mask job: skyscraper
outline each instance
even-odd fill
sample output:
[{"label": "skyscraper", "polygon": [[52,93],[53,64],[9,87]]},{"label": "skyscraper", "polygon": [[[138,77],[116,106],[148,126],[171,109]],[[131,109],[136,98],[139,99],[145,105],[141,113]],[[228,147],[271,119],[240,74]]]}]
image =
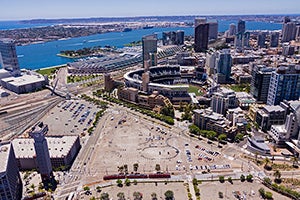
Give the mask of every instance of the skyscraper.
[{"label": "skyscraper", "polygon": [[17,56],[16,51],[15,45],[13,40],[5,38],[6,39],[0,39],[0,60],[0,64],[2,67],[2,68],[12,72],[13,75],[17,76],[20,74],[20,70]]},{"label": "skyscraper", "polygon": [[22,197],[22,183],[15,155],[13,148],[11,144],[0,144],[0,162],[1,160],[0,169],[0,199],[3,200],[20,200]]},{"label": "skyscraper", "polygon": [[270,40],[270,47],[278,47],[279,41],[279,34],[280,36],[279,32],[273,31],[272,33],[271,31]]},{"label": "skyscraper", "polygon": [[184,31],[183,30],[179,30],[177,31],[176,32],[176,43],[174,44],[179,45],[183,45],[184,43]]},{"label": "skyscraper", "polygon": [[274,70],[275,72],[275,69],[270,67],[266,67],[265,65],[254,65],[252,71],[252,77],[250,91],[251,95],[256,99],[258,103],[266,103],[267,101],[271,75]]},{"label": "skyscraper", "polygon": [[230,81],[231,72],[232,62],[232,58],[230,53],[230,49],[224,49],[220,51],[217,54],[215,68],[216,66],[216,82],[219,83],[225,83]]},{"label": "skyscraper", "polygon": [[296,24],[293,22],[288,22],[283,24],[282,33],[282,38],[281,42],[290,42],[290,41],[295,39],[296,31]]},{"label": "skyscraper", "polygon": [[290,65],[288,66],[282,66],[278,67],[276,71],[272,72],[269,88],[267,102],[268,105],[277,105],[284,100],[298,100],[300,96],[300,65]]},{"label": "skyscraper", "polygon": [[53,173],[52,166],[49,153],[48,145],[45,136],[48,131],[48,126],[44,124],[42,123],[44,122],[40,122],[35,126],[34,126],[30,132],[30,136],[34,139],[34,146],[36,154],[36,158],[38,170],[41,175],[42,180],[44,183],[47,182],[51,181],[53,178]]},{"label": "skyscraper", "polygon": [[163,45],[183,45],[184,43],[184,31],[180,30],[176,31],[175,33],[175,31],[165,32],[162,33],[162,37]]},{"label": "skyscraper", "polygon": [[150,59],[150,53],[157,53],[157,35],[155,34],[151,34],[153,35],[148,35],[143,37],[142,40],[143,56],[143,64],[145,68],[145,62],[148,62]]},{"label": "skyscraper", "polygon": [[247,30],[246,29],[245,21],[241,20],[238,21],[238,26],[237,33],[243,33]]},{"label": "skyscraper", "polygon": [[194,48],[195,52],[203,52],[207,50],[208,49],[208,45],[209,29],[209,24],[203,21],[205,20],[202,19],[195,19],[195,35]]},{"label": "skyscraper", "polygon": [[236,29],[236,25],[232,23],[231,25],[230,23],[229,30],[229,36],[234,36],[236,34],[237,30]]},{"label": "skyscraper", "polygon": [[295,40],[298,42],[300,42],[300,25],[299,25],[297,26],[296,27],[296,31]]},{"label": "skyscraper", "polygon": [[261,48],[265,48],[266,46],[265,41],[266,43],[266,33],[264,32],[259,32],[258,36],[257,37],[257,46]]},{"label": "skyscraper", "polygon": [[218,22],[216,21],[211,21],[213,22],[208,22],[209,26],[209,40],[216,40],[218,36]]}]

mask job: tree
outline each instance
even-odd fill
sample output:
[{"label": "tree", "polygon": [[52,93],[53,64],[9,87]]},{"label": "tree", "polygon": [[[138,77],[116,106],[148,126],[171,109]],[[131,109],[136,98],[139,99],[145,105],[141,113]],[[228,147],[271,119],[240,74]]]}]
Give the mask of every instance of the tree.
[{"label": "tree", "polygon": [[118,171],[119,173],[123,173],[124,167],[125,166],[118,166]]},{"label": "tree", "polygon": [[224,176],[219,176],[219,180],[222,184],[223,182],[224,184],[225,180]]},{"label": "tree", "polygon": [[260,188],[258,191],[261,197],[264,198],[265,198],[265,192],[264,188]]},{"label": "tree", "polygon": [[272,168],[273,167],[269,165],[270,161],[268,157],[267,156],[264,160],[265,165],[264,166],[265,169],[267,170],[271,170]]},{"label": "tree", "polygon": [[124,182],[126,186],[130,186],[130,181],[127,177]]},{"label": "tree", "polygon": [[139,167],[138,163],[134,163],[136,164],[133,164],[133,168],[134,172],[137,172],[138,171],[138,167]]},{"label": "tree", "polygon": [[85,191],[85,195],[86,193],[87,195],[90,194],[90,188],[88,186],[84,186],[83,189]]},{"label": "tree", "polygon": [[206,137],[209,139],[214,139],[217,135],[218,134],[214,131],[208,131]]},{"label": "tree", "polygon": [[275,182],[280,183],[281,183],[281,174],[279,170],[276,170],[273,175],[274,175],[275,179]]},{"label": "tree", "polygon": [[298,167],[298,158],[296,156],[292,156],[294,157],[291,157],[291,161],[293,162],[293,167]]},{"label": "tree", "polygon": [[158,173],[161,169],[160,164],[156,164],[155,169]]},{"label": "tree", "polygon": [[117,194],[118,200],[126,200],[125,195],[123,192],[120,192]]},{"label": "tree", "polygon": [[198,185],[198,182],[196,178],[194,178],[192,182],[193,182],[193,185]]},{"label": "tree", "polygon": [[133,180],[133,184],[136,185],[137,185],[138,181],[137,183],[137,180]]},{"label": "tree", "polygon": [[223,192],[218,191],[220,192],[218,192],[219,198],[224,198]]},{"label": "tree", "polygon": [[125,174],[128,174],[128,165],[126,163],[124,166],[124,170]]},{"label": "tree", "polygon": [[99,194],[101,192],[101,188],[102,187],[98,186],[97,185],[96,190]]},{"label": "tree", "polygon": [[244,135],[242,133],[238,133],[235,137],[234,141],[235,139],[235,142],[238,142],[242,140]]},{"label": "tree", "polygon": [[273,197],[273,194],[271,192],[267,191],[265,193],[265,198],[269,200],[269,199],[273,199],[272,195]]},{"label": "tree", "polygon": [[233,181],[231,177],[228,177],[228,182],[232,184],[233,184]]},{"label": "tree", "polygon": [[134,192],[133,194],[134,200],[141,200],[142,198],[142,194],[139,192]]},{"label": "tree", "polygon": [[122,181],[123,180],[119,179],[117,181],[116,180],[117,186],[122,187],[123,186]]},{"label": "tree", "polygon": [[100,197],[101,200],[109,200],[109,194],[107,193],[102,193]]},{"label": "tree", "polygon": [[152,200],[157,200],[157,194],[156,193],[152,193],[151,196]]},{"label": "tree", "polygon": [[240,177],[241,182],[244,182],[246,179],[244,175],[242,174]]},{"label": "tree", "polygon": [[168,200],[173,200],[174,198],[174,192],[170,190],[168,190],[163,194],[165,195],[165,199]]},{"label": "tree", "polygon": [[227,139],[227,135],[225,134],[220,134],[218,137],[218,141],[223,141]]},{"label": "tree", "polygon": [[189,126],[189,132],[196,135],[199,135],[200,131],[199,127],[197,127],[197,126],[193,124]]},{"label": "tree", "polygon": [[248,182],[252,182],[253,181],[253,177],[250,173],[249,175],[247,175],[246,179]]}]

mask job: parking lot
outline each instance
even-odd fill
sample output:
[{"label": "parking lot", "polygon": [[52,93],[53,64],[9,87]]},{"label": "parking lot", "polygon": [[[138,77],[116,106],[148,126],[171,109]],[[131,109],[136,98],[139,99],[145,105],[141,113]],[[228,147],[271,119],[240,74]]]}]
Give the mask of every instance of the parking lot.
[{"label": "parking lot", "polygon": [[99,109],[94,105],[82,100],[65,100],[59,104],[48,113],[42,120],[46,124],[48,124],[49,130],[48,135],[79,135],[83,136],[87,134],[87,130],[92,124],[96,114]]}]

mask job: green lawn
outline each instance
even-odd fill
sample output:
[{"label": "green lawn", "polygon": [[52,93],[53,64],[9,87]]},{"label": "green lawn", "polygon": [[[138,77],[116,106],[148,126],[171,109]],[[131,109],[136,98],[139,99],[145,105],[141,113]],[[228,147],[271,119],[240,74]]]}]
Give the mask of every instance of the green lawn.
[{"label": "green lawn", "polygon": [[201,90],[200,91],[201,87],[196,86],[192,85],[189,85],[188,93],[195,93],[197,97],[198,96],[199,96],[203,94]]},{"label": "green lawn", "polygon": [[234,85],[230,85],[229,88],[236,92],[245,92],[250,93],[250,84],[239,84],[241,85],[236,84]]},{"label": "green lawn", "polygon": [[39,73],[39,74],[46,75],[50,76],[50,75],[54,74],[56,70],[67,66],[65,65],[61,65],[63,66],[53,67],[51,68],[39,69],[35,71]]}]

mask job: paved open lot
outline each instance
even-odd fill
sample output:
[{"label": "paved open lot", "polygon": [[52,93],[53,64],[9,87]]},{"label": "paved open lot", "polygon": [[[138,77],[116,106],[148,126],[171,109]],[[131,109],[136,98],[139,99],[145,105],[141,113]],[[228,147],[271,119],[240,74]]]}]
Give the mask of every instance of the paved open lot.
[{"label": "paved open lot", "polygon": [[107,174],[114,174],[118,173],[118,167],[128,164],[128,173],[133,172],[133,164],[138,163],[138,172],[143,173],[150,173],[155,172],[156,163],[160,165],[161,171],[167,171],[174,174],[192,173],[200,173],[209,170],[230,170],[234,167],[240,168],[240,165],[235,165],[231,159],[224,159],[223,155],[220,150],[216,145],[210,145],[203,141],[192,140],[184,135],[176,133],[172,130],[153,121],[146,120],[139,115],[121,107],[110,107],[100,121],[101,131],[99,132],[95,131],[94,134],[99,134],[100,136],[93,147],[93,152],[88,160],[84,170],[86,183],[93,182],[98,182],[102,181],[103,176]]},{"label": "paved open lot", "polygon": [[233,184],[230,183],[226,181],[225,183],[220,183],[219,181],[211,182],[205,182],[199,185],[200,192],[201,196],[201,200],[213,200],[220,199],[218,193],[221,192],[223,193],[224,197],[223,199],[229,199],[234,200],[239,199],[233,195],[235,194],[239,196],[245,199],[258,200],[262,199],[259,194],[258,190],[263,187],[265,191],[270,191],[273,195],[273,199],[278,200],[286,200],[290,199],[286,197],[268,189],[260,183],[255,181],[251,183],[247,182],[243,182],[243,183],[238,180],[237,181],[233,181]]},{"label": "paved open lot", "polygon": [[153,181],[153,183],[139,183],[136,185],[131,184],[130,186],[122,186],[124,187],[113,186],[100,189],[103,190],[99,193],[94,190],[94,188],[91,188],[93,191],[91,195],[85,195],[83,191],[79,198],[79,199],[83,199],[88,200],[93,196],[98,197],[100,197],[101,193],[105,193],[104,192],[108,193],[110,198],[113,199],[118,199],[116,195],[120,192],[124,192],[126,199],[134,199],[133,194],[134,192],[138,192],[142,193],[143,197],[143,199],[151,199],[151,194],[156,192],[158,200],[159,199],[164,199],[164,194],[167,190],[171,190],[174,192],[174,196],[179,200],[183,200],[187,199],[187,192],[186,187],[185,187],[183,182],[165,184],[164,182],[158,182],[156,185]]},{"label": "paved open lot", "polygon": [[87,134],[87,130],[92,124],[96,114],[99,109],[94,105],[87,102],[83,100],[64,100],[49,112],[47,114],[42,120],[46,125],[48,123],[49,131],[48,135],[72,135]]}]

